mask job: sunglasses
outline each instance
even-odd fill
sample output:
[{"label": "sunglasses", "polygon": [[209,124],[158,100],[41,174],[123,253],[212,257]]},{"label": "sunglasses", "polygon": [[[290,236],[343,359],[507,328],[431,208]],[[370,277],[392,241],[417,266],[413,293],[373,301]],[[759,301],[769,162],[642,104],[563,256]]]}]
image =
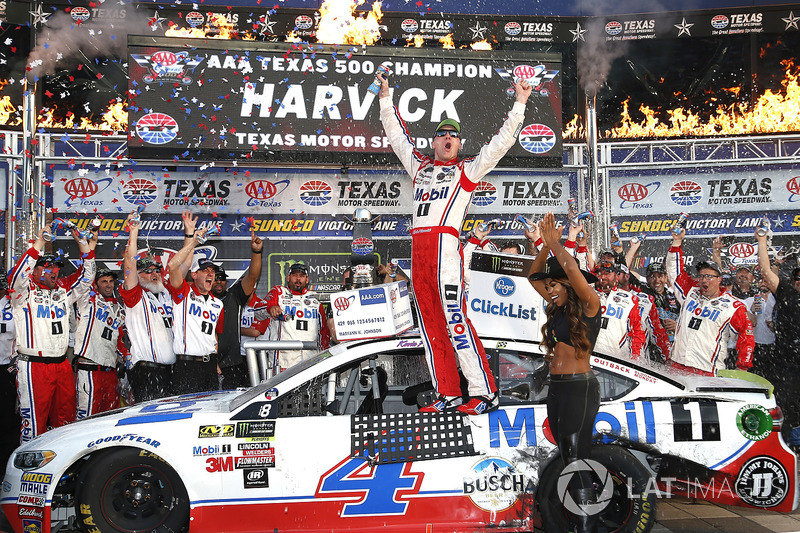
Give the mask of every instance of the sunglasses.
[{"label": "sunglasses", "polygon": [[215,277],[215,281],[227,281],[227,277],[222,275],[218,275]]},{"label": "sunglasses", "polygon": [[722,276],[720,275],[714,275],[706,274],[702,275],[698,274],[695,279],[704,280],[711,280],[715,278],[719,278]]},{"label": "sunglasses", "polygon": [[459,138],[460,136],[460,132],[453,130],[439,130],[434,133],[434,137],[444,137],[449,134],[452,138]]},{"label": "sunglasses", "polygon": [[157,267],[149,267],[141,271],[142,273],[146,274],[150,274],[158,272],[162,271],[161,270],[161,268]]}]

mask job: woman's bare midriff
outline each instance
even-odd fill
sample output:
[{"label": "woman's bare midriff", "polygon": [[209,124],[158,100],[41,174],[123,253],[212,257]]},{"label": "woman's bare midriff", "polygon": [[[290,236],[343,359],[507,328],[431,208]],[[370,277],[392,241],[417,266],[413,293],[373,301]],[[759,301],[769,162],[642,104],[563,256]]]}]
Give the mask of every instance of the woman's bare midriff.
[{"label": "woman's bare midriff", "polygon": [[563,342],[557,342],[554,349],[553,357],[550,363],[550,374],[556,375],[561,374],[580,374],[589,372],[591,370],[588,358],[577,359],[575,348]]}]

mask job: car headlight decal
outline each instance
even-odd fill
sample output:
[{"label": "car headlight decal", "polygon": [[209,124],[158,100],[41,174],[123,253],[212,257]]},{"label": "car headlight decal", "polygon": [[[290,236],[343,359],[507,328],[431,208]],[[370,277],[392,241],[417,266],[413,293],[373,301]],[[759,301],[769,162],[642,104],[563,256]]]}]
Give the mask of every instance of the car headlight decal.
[{"label": "car headlight decal", "polygon": [[24,471],[32,470],[40,468],[48,463],[56,457],[56,453],[49,450],[35,450],[35,451],[16,452],[14,459],[14,467]]}]

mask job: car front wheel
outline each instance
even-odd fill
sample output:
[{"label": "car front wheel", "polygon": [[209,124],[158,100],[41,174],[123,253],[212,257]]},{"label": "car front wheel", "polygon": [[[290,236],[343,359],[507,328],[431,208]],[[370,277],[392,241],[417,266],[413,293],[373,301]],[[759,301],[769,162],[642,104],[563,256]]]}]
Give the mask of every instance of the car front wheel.
[{"label": "car front wheel", "polygon": [[[656,508],[657,496],[653,490],[648,490],[651,475],[647,468],[628,451],[618,446],[610,445],[593,445],[591,458],[607,470],[608,485],[597,483],[596,492],[599,496],[605,491],[607,499],[597,501],[601,505],[606,502],[598,516],[598,533],[621,532],[648,532],[656,522]],[[558,496],[558,482],[564,468],[563,462],[559,456],[547,466],[542,474],[537,492],[537,499],[546,533],[569,531],[569,520],[564,504]]]},{"label": "car front wheel", "polygon": [[133,448],[118,448],[101,454],[85,466],[80,477],[76,497],[76,508],[77,520],[84,531],[121,532],[147,531],[152,532],[187,532],[189,528],[189,501],[187,492],[177,473],[159,456],[149,451]]}]

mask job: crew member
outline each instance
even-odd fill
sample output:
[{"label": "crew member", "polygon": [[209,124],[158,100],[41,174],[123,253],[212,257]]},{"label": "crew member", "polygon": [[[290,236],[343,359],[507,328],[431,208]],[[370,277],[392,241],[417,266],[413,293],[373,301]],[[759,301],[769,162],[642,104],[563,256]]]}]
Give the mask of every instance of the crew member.
[{"label": "crew member", "polygon": [[667,276],[679,302],[683,307],[679,320],[671,355],[672,367],[703,375],[715,375],[718,368],[725,368],[724,363],[727,353],[727,339],[730,329],[738,334],[736,368],[748,370],[752,365],[754,342],[752,326],[743,303],[721,287],[722,271],[715,261],[700,261],[696,266],[698,274],[695,280],[686,272],[683,262],[682,243],[686,233],[682,228],[678,234],[673,234],[672,244],[666,257]]},{"label": "crew member", "polygon": [[277,362],[280,370],[284,370],[312,356],[319,350],[327,349],[330,345],[330,333],[326,314],[322,305],[313,294],[308,292],[309,275],[305,264],[295,263],[290,266],[286,281],[286,286],[273,286],[266,297],[267,307],[271,318],[272,338],[276,340],[294,340],[316,342],[318,350],[280,350],[277,354]]},{"label": "crew member", "polygon": [[[466,414],[479,414],[499,406],[497,390],[483,347],[467,315],[463,283],[463,267],[459,231],[477,183],[497,165],[499,161],[515,143],[524,118],[525,105],[533,89],[525,79],[515,83],[515,102],[505,122],[498,132],[476,157],[458,159],[462,129],[458,121],[449,118],[441,121],[435,129],[433,142],[434,158],[420,153],[392,102],[387,78],[379,73],[381,118],[385,131],[395,153],[413,180],[415,202],[413,211],[412,248],[413,279],[421,331],[423,336],[427,362],[438,397],[431,405],[421,408],[422,412],[439,412],[453,407]],[[463,406],[458,366],[468,382],[468,401]]]},{"label": "crew member", "polygon": [[[173,300],[173,349],[176,360],[173,370],[173,389],[176,394],[185,394],[215,390],[219,388],[217,357],[218,342],[217,335],[217,324],[222,313],[223,303],[210,292],[220,268],[211,261],[201,258],[193,258],[198,236],[204,235],[211,226],[203,230],[198,230],[194,238],[189,240],[169,261],[169,290]],[[191,275],[192,283],[187,283],[182,274],[182,265],[191,264]]]},{"label": "crew member", "polygon": [[74,274],[64,278],[59,277],[63,262],[52,255],[42,255],[45,244],[42,229],[32,247],[21,256],[11,276],[11,286],[14,292],[11,300],[17,335],[17,388],[22,421],[21,442],[26,442],[43,433],[50,427],[58,427],[73,421],[75,417],[76,403],[74,374],[66,355],[69,339],[69,322],[74,302],[84,294],[90,292],[95,275],[95,249],[97,242],[96,232],[86,241],[75,231],[71,232],[79,247],[83,264]]},{"label": "crew member", "polygon": [[598,279],[596,287],[601,303],[601,322],[600,331],[596,341],[595,348],[598,352],[613,356],[622,356],[636,359],[640,358],[645,339],[645,334],[641,324],[641,320],[638,295],[630,291],[620,289],[617,284],[620,265],[606,259],[597,264],[595,272]]},{"label": "crew member", "polygon": [[161,274],[162,266],[151,258],[137,256],[137,246],[139,225],[133,214],[128,216],[129,239],[123,257],[123,284],[119,292],[125,306],[125,326],[130,342],[130,358],[126,365],[128,378],[135,402],[142,402],[167,396],[171,393],[171,370],[175,360],[173,348],[172,316],[159,298],[160,294],[165,291]]},{"label": "crew member", "polygon": [[115,286],[119,275],[115,272],[104,268],[97,270],[95,278],[95,291],[91,294],[84,294],[77,302],[77,311],[78,317],[76,333],[75,356],[77,395],[77,405],[76,420],[119,407],[117,367],[119,356],[128,352],[121,338],[125,319],[124,306],[115,299]]}]

